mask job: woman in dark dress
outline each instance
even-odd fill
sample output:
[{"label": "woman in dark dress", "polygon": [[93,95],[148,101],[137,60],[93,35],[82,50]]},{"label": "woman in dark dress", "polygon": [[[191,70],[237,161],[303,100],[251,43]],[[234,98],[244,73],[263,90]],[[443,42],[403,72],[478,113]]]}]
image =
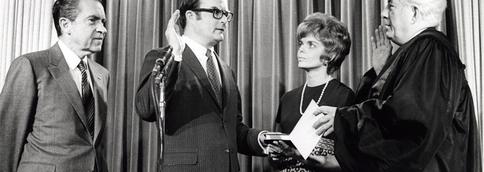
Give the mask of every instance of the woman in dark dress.
[{"label": "woman in dark dress", "polygon": [[[345,57],[349,52],[351,43],[349,34],[345,26],[334,17],[326,14],[318,13],[310,14],[298,27],[297,34],[299,48],[297,53],[298,63],[298,67],[304,70],[306,74],[306,83],[302,86],[288,92],[282,97],[277,116],[275,130],[284,133],[289,134],[292,130],[311,101],[315,101],[318,106],[324,105],[340,107],[353,104],[354,94],[352,90],[331,76],[334,72],[338,70]],[[295,148],[282,141],[275,142],[269,145],[269,154],[271,163],[273,167],[281,171],[295,171],[299,172],[310,171],[339,171],[339,165],[334,155],[334,135],[322,136],[316,147],[305,161]]]}]

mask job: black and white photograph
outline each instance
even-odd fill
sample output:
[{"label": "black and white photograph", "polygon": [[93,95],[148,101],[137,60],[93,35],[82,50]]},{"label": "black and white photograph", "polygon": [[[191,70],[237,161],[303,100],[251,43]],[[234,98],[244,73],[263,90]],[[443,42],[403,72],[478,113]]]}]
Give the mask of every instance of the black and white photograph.
[{"label": "black and white photograph", "polygon": [[483,153],[484,129],[484,2],[477,0],[0,0],[0,172],[482,172],[484,167]]}]

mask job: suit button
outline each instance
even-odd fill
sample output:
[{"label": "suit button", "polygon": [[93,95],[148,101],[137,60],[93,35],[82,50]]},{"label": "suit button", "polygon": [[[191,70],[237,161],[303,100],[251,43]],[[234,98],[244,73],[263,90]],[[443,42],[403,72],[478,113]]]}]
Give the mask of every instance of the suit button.
[{"label": "suit button", "polygon": [[225,152],[228,153],[231,151],[229,149],[225,149]]}]

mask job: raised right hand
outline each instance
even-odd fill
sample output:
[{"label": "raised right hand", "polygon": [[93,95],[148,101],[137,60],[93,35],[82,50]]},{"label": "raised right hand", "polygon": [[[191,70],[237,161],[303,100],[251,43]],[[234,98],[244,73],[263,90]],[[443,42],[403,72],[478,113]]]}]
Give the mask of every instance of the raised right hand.
[{"label": "raised right hand", "polygon": [[374,34],[371,38],[372,55],[372,66],[378,76],[379,73],[383,67],[386,62],[387,59],[390,55],[392,50],[392,46],[390,42],[390,41],[386,35],[386,29],[384,26],[380,25],[376,30],[375,28]]},{"label": "raised right hand", "polygon": [[168,22],[167,27],[165,33],[168,43],[173,49],[172,51],[173,55],[181,57],[182,54],[185,47],[185,43],[184,42],[181,38],[180,34],[180,30],[179,25],[176,24],[176,23],[180,16],[180,11],[178,10],[176,10],[172,15]]}]

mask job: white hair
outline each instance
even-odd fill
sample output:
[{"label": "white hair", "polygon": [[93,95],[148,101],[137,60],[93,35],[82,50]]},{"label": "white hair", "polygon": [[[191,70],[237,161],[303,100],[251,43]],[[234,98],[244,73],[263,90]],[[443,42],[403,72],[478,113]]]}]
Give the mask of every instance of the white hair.
[{"label": "white hair", "polygon": [[445,10],[447,6],[447,1],[445,0],[401,0],[401,2],[405,3],[408,5],[414,6],[418,8],[421,13],[423,18],[427,24],[428,23],[431,26],[435,26],[439,25],[443,17]]}]

